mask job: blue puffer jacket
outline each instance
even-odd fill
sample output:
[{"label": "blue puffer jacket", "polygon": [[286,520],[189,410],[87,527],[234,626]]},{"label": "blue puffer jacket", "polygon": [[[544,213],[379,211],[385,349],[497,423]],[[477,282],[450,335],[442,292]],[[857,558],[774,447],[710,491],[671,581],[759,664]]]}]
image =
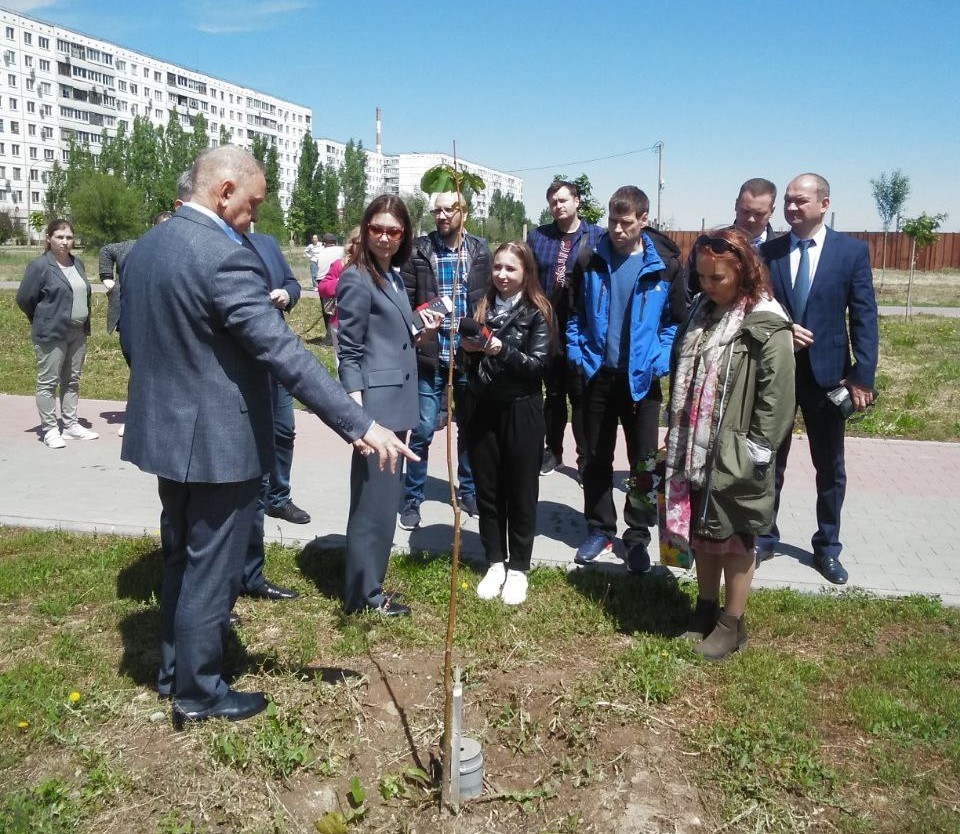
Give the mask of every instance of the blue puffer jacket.
[{"label": "blue puffer jacket", "polygon": [[[629,310],[630,324],[630,340],[628,362],[629,383],[633,401],[639,401],[647,394],[654,379],[668,374],[673,337],[680,320],[673,296],[673,282],[679,270],[679,250],[672,240],[661,234],[646,230],[643,234],[644,259]],[[605,232],[589,258],[578,258],[573,281],[573,312],[566,326],[566,349],[569,362],[581,368],[587,381],[601,368],[605,350],[609,318],[611,246],[609,237]]]}]

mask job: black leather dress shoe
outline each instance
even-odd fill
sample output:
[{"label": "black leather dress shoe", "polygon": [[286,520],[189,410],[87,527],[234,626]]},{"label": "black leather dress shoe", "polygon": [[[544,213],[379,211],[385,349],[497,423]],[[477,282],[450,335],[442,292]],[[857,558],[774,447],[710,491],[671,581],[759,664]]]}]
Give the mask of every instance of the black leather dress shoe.
[{"label": "black leather dress shoe", "polygon": [[206,710],[195,712],[182,711],[175,702],[172,715],[174,727],[178,730],[182,729],[186,723],[203,721],[216,718],[223,718],[230,721],[239,721],[253,716],[264,710],[268,704],[264,692],[238,692],[230,689],[227,694],[214,706]]},{"label": "black leather dress shoe", "polygon": [[293,589],[285,588],[266,581],[264,584],[255,588],[245,590],[241,593],[246,597],[273,601],[285,601],[295,599],[299,597],[299,592]]},{"label": "black leather dress shoe", "polygon": [[239,627],[242,623],[241,618],[237,615],[232,612],[229,616],[229,625],[232,627]]},{"label": "black leather dress shoe", "polygon": [[291,500],[278,508],[267,508],[266,512],[268,516],[281,519],[296,524],[307,524],[311,522],[311,517],[308,513],[297,506]]},{"label": "black leather dress shoe", "polygon": [[830,582],[837,585],[843,585],[847,583],[848,579],[848,573],[837,558],[828,558],[822,557],[815,562],[818,571]]},{"label": "black leather dress shoe", "polygon": [[375,613],[385,617],[399,617],[410,616],[412,612],[410,607],[389,598],[378,606],[371,606],[369,605],[357,610],[346,612],[350,614],[362,613],[366,612]]}]

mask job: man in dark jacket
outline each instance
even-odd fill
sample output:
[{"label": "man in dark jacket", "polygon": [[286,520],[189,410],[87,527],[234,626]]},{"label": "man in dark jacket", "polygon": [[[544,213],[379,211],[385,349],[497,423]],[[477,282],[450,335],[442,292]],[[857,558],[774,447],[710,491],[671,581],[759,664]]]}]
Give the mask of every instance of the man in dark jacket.
[{"label": "man in dark jacket", "polygon": [[[592,249],[598,242],[603,231],[600,227],[585,221],[579,215],[580,197],[578,185],[570,181],[556,180],[547,188],[546,197],[554,222],[540,226],[530,232],[527,238],[537,264],[540,284],[551,303],[557,318],[558,331],[564,333],[569,315],[569,283],[581,246]],[[570,402],[571,425],[576,445],[578,479],[582,474],[585,459],[582,420],[582,391],[579,374],[571,372],[562,350],[549,360],[544,372],[546,439],[541,474],[549,474],[562,465],[563,438],[567,419],[567,398]]]},{"label": "man in dark jacket", "polygon": [[[404,530],[417,529],[421,520],[419,505],[423,502],[429,450],[436,426],[436,420],[449,371],[451,339],[455,351],[458,345],[457,323],[465,316],[471,316],[476,303],[487,291],[491,278],[490,255],[487,241],[464,231],[467,208],[454,192],[437,194],[432,211],[437,225],[436,231],[415,240],[411,257],[401,270],[412,308],[416,309],[438,297],[448,296],[453,301],[453,314],[445,319],[438,332],[438,339],[427,341],[417,348],[420,422],[410,435],[409,446],[420,458],[419,462],[408,465],[399,523]],[[472,515],[477,515],[475,491],[468,455],[458,431],[458,496],[461,509]],[[455,400],[465,388],[466,378],[462,371],[455,370]],[[455,282],[459,290],[454,292]]]},{"label": "man in dark jacket", "polygon": [[[647,226],[649,201],[644,192],[632,185],[619,188],[609,200],[608,230],[588,257],[578,257],[573,278],[570,316],[566,330],[567,359],[584,378],[583,418],[587,457],[582,483],[588,535],[575,554],[575,562],[587,563],[612,550],[617,528],[612,481],[617,425],[623,426],[630,469],[657,450],[659,417],[662,406],[661,376],[667,376],[674,332],[685,313],[685,290],[679,280],[679,249],[673,241]],[[627,528],[623,536],[629,570],[638,574],[650,571],[649,526],[656,524],[656,511],[652,516],[626,502],[623,511]]]}]

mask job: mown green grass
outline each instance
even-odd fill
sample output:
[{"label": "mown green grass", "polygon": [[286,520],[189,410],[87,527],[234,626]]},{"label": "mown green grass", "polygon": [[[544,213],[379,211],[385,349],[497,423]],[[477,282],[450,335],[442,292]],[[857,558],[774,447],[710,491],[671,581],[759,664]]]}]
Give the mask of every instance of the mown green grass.
[{"label": "mown green grass", "polygon": [[[756,591],[748,608],[751,646],[724,665],[704,664],[679,637],[695,591],[667,576],[619,577],[592,571],[534,570],[528,603],[516,610],[475,597],[478,574],[463,566],[458,591],[456,662],[464,668],[469,725],[484,740],[491,763],[508,764],[527,779],[462,822],[477,831],[493,809],[504,832],[555,831],[547,822],[564,818],[569,831],[602,831],[593,803],[608,791],[627,791],[644,744],[658,743],[667,751],[658,765],[665,780],[692,784],[702,806],[686,809],[715,831],[956,832],[960,775],[960,613],[924,596],[884,601],[858,592],[806,595],[787,590]],[[372,802],[370,824],[377,830],[427,830],[435,813],[422,790],[402,777],[410,752],[369,710],[367,692],[381,678],[399,693],[409,734],[424,744],[437,734],[443,700],[437,698],[449,581],[449,561],[437,556],[394,556],[387,579],[414,606],[416,617],[399,623],[340,615],[341,552],[269,547],[271,576],[304,592],[293,605],[241,604],[242,625],[227,642],[227,662],[242,689],[264,688],[276,700],[268,715],[235,725],[204,725],[180,736],[152,720],[161,561],[156,540],[1,529],[0,544],[0,832],[104,830],[129,817],[141,831],[283,831],[291,829],[284,796],[357,777],[370,799],[380,792],[391,799]],[[368,744],[384,753],[371,759]]]}]

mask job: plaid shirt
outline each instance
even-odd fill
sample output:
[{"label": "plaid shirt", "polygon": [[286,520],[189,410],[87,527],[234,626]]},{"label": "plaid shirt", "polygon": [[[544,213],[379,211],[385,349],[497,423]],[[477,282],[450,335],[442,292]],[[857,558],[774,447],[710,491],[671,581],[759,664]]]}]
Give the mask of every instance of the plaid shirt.
[{"label": "plaid shirt", "polygon": [[448,362],[451,333],[454,339],[454,351],[459,347],[459,335],[455,326],[467,313],[467,293],[466,278],[471,265],[469,252],[462,237],[459,249],[462,254],[460,262],[458,291],[455,297],[453,289],[458,256],[457,250],[449,248],[438,237],[432,239],[434,246],[433,258],[439,296],[449,296],[453,301],[453,312],[451,317],[445,318],[438,332],[440,364],[446,366]]},{"label": "plaid shirt", "polygon": [[[540,284],[548,298],[553,302],[555,292],[558,288],[554,286],[554,272],[563,235],[556,223],[552,222],[532,230],[528,233],[527,241],[533,252],[538,268]],[[591,249],[598,243],[603,229],[586,221],[581,218],[581,223],[573,238],[571,248],[566,265],[566,273],[571,273],[575,264],[580,245],[585,242]]]}]

